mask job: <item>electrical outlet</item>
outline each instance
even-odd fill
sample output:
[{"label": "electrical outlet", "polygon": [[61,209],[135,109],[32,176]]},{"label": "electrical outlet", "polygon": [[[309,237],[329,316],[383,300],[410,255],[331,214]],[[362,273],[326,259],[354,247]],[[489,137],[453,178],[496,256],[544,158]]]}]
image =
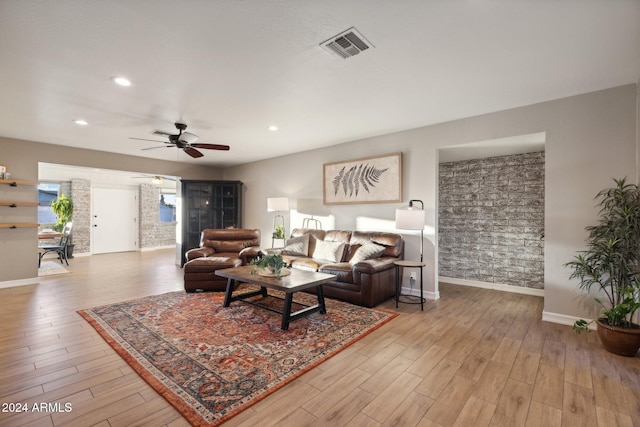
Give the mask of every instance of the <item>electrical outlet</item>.
[{"label": "electrical outlet", "polygon": [[411,272],[410,275],[410,279],[415,281],[417,278],[415,270],[414,272]]}]

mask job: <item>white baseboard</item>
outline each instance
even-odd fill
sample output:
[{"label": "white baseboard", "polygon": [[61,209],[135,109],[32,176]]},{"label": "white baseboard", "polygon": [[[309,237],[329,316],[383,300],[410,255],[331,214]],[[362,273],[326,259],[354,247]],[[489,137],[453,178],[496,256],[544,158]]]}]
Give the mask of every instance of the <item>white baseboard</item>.
[{"label": "white baseboard", "polygon": [[[420,296],[420,290],[418,285],[418,288],[407,288],[405,287],[401,288],[401,294],[406,295],[410,295],[418,297]],[[423,292],[423,297],[430,300],[436,300],[440,299],[440,296],[438,292],[425,292],[427,291]]]},{"label": "white baseboard", "polygon": [[39,284],[39,280],[36,276],[36,278],[23,279],[8,281],[0,282],[0,288],[6,288],[22,286],[31,285],[35,285]]},{"label": "white baseboard", "polygon": [[158,250],[165,249],[175,249],[176,247],[175,243],[174,245],[169,245],[152,247],[139,248],[140,252],[145,252]]},{"label": "white baseboard", "polygon": [[[582,319],[574,316],[563,315],[565,314],[552,313],[543,311],[542,316],[542,320],[548,322],[571,326],[573,326],[576,321]],[[597,328],[595,323],[589,323],[589,329],[594,330]],[[589,322],[592,320],[590,319],[583,319]]]},{"label": "white baseboard", "polygon": [[501,291],[544,297],[544,290],[521,287],[502,284],[485,282],[464,279],[452,278],[441,276],[438,277],[439,282],[443,282],[458,285],[476,287]]}]

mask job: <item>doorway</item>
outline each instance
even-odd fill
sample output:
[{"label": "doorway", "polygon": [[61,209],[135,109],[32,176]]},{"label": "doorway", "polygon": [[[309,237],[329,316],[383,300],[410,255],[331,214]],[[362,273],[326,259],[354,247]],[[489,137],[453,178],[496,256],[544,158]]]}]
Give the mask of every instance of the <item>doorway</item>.
[{"label": "doorway", "polygon": [[136,251],[138,247],[138,197],[136,189],[106,188],[94,187],[92,191],[92,253],[96,254],[131,251]]}]

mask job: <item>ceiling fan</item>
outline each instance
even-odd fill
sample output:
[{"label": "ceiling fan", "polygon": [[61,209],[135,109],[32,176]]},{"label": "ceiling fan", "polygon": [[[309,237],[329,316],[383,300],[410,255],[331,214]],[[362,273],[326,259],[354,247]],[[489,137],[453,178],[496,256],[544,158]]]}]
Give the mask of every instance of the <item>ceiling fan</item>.
[{"label": "ceiling fan", "polygon": [[228,151],[231,148],[227,145],[212,144],[202,143],[197,143],[198,136],[189,132],[184,132],[187,127],[187,124],[182,122],[176,122],[175,126],[178,131],[178,134],[174,134],[159,130],[153,130],[152,135],[164,136],[168,138],[168,141],[159,141],[147,139],[130,137],[129,139],[131,139],[163,143],[166,145],[146,148],[141,149],[144,150],[149,150],[161,148],[176,147],[182,150],[190,156],[194,158],[202,157],[204,155],[197,149],[207,149]]},{"label": "ceiling fan", "polygon": [[134,179],[150,179],[152,184],[158,185],[162,184],[165,180],[173,181],[177,181],[176,178],[167,176],[157,175],[144,175],[140,176],[132,177]]}]

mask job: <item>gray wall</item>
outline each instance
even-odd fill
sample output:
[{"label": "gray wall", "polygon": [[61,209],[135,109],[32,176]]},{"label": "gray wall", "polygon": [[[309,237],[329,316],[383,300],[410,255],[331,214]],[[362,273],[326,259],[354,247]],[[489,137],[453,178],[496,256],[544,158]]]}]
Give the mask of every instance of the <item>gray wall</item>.
[{"label": "gray wall", "polygon": [[[155,175],[156,174],[178,176],[188,179],[222,179],[222,171],[218,168],[175,162],[148,159],[140,157],[68,147],[0,137],[0,164],[6,165],[13,179],[38,181],[38,163],[42,162],[87,167],[132,171]],[[0,286],[5,282],[33,281],[37,276],[37,228],[10,230],[0,229]],[[2,185],[0,189],[0,200],[37,201],[37,191],[35,186],[14,188]],[[36,208],[21,207],[13,209],[14,213],[0,210],[0,222],[37,222]]]},{"label": "gray wall", "polygon": [[[293,210],[301,199],[322,200],[322,164],[326,163],[400,151],[404,153],[403,164],[404,199],[422,199],[425,204],[427,225],[425,232],[426,287],[430,296],[437,296],[437,252],[438,148],[546,131],[545,202],[545,316],[596,316],[597,308],[576,288],[576,282],[568,280],[569,271],[562,265],[572,258],[577,250],[584,249],[585,227],[594,221],[597,212],[593,205],[593,197],[600,189],[610,186],[612,177],[636,177],[636,97],[636,83],[605,90],[484,115],[346,143],[322,149],[305,152],[225,169],[223,179],[237,179],[245,182],[244,226],[271,230],[273,217],[266,209],[266,197],[289,196]],[[334,215],[335,228],[354,229],[393,229],[394,210],[402,204],[327,206],[329,214]],[[417,259],[419,246],[415,235],[410,235],[407,241],[406,258]],[[301,226],[295,223],[286,228]],[[295,216],[292,211],[287,218]]]},{"label": "gray wall", "polygon": [[443,277],[539,289],[544,288],[544,242],[541,238],[544,231],[544,152],[530,153],[442,163],[439,166],[439,198],[438,243],[439,276]]}]

